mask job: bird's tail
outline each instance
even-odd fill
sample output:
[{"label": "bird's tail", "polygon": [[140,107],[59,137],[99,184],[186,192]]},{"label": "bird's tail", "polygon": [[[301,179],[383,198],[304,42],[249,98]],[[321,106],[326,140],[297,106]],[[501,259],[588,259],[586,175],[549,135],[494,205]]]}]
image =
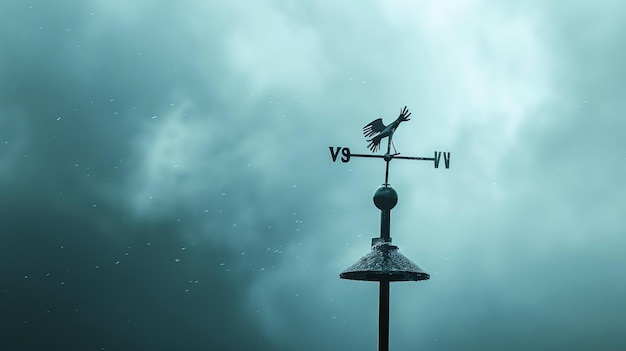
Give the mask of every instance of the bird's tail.
[{"label": "bird's tail", "polygon": [[369,143],[368,147],[372,152],[376,152],[379,150],[380,146],[381,137],[378,135],[366,141],[370,142]]}]

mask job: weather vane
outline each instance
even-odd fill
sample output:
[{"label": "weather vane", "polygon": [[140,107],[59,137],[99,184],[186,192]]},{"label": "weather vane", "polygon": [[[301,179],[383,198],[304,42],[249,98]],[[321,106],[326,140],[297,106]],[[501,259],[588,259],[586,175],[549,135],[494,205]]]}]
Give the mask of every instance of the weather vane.
[{"label": "weather vane", "polygon": [[[341,161],[346,164],[352,157],[383,158],[386,163],[385,178],[385,183],[375,191],[373,200],[376,207],[381,210],[381,232],[380,237],[372,238],[372,250],[340,274],[340,278],[352,280],[379,281],[379,351],[388,351],[389,339],[389,283],[393,281],[417,281],[430,279],[430,275],[398,251],[398,247],[392,244],[390,233],[390,213],[397,203],[398,199],[397,193],[390,185],[388,181],[389,173],[389,162],[393,159],[424,160],[434,162],[434,167],[438,168],[442,152],[435,151],[434,157],[421,157],[399,156],[391,138],[401,122],[409,121],[411,113],[405,105],[396,120],[387,126],[383,124],[381,117],[363,127],[363,133],[369,143],[368,148],[373,152],[378,152],[382,139],[387,138],[387,151],[384,155],[368,154],[353,154],[348,147],[329,147],[333,162],[335,162],[341,152]],[[450,152],[443,152],[445,168],[449,168]],[[394,154],[390,152],[393,144]]]},{"label": "weather vane", "polygon": [[[411,114],[406,106],[401,110],[399,117],[393,122],[386,126],[382,123],[382,117],[375,120],[363,127],[363,133],[366,138],[369,143],[368,148],[373,152],[377,152],[380,148],[381,140],[388,137],[387,151],[384,155],[368,154],[358,154],[352,153],[348,147],[329,147],[333,162],[336,162],[340,152],[342,154],[341,161],[344,163],[350,162],[351,157],[382,158],[386,161],[385,181],[384,185],[388,185],[389,163],[392,159],[404,159],[413,160],[434,161],[434,168],[438,168],[442,153],[436,150],[433,157],[422,157],[400,156],[395,147],[392,140],[394,133],[402,121],[408,121]],[[443,152],[445,168],[449,168],[450,160],[450,152]],[[392,145],[394,149],[394,153],[389,153]]]}]

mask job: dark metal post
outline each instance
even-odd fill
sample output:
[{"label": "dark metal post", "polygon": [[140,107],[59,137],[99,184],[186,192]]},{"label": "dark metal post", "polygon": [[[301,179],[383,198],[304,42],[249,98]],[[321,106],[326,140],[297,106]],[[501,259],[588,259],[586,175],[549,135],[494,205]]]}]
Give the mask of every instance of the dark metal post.
[{"label": "dark metal post", "polygon": [[[378,351],[389,351],[389,309],[390,281],[383,277],[379,282],[379,324]],[[391,242],[390,231],[390,220],[391,210],[395,205],[397,199],[396,195],[391,195],[391,202],[387,203],[381,203],[376,205],[381,211],[381,226],[380,239],[382,242],[389,243]],[[387,178],[384,187],[388,190],[393,190],[387,183]],[[387,169],[388,171],[389,160],[387,160]],[[386,174],[386,179],[388,175]]]},{"label": "dark metal post", "polygon": [[[389,347],[389,303],[390,283],[388,279],[382,279],[379,283],[379,344],[378,351],[388,351]],[[390,219],[391,209],[383,208],[381,211],[381,230],[380,237],[385,242],[391,242],[390,231]]]},{"label": "dark metal post", "polygon": [[386,163],[385,178],[385,183],[386,187],[388,185],[389,165],[390,159],[391,161],[390,153],[391,137],[389,137],[388,142],[387,152],[384,156],[384,159]]},{"label": "dark metal post", "polygon": [[389,241],[386,239],[390,239],[390,210],[381,210],[381,238],[385,241]]},{"label": "dark metal post", "polygon": [[390,289],[389,280],[381,280],[379,290],[379,344],[378,351],[389,351],[389,291]]}]

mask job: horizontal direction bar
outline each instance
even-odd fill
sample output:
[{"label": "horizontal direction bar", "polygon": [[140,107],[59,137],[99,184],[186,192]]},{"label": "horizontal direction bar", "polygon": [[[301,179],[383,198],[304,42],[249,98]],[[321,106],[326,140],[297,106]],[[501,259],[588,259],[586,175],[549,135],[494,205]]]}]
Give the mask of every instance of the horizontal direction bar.
[{"label": "horizontal direction bar", "polygon": [[419,157],[401,156],[393,156],[393,158],[403,159],[416,160],[420,160],[435,161],[435,158],[425,157]]},{"label": "horizontal direction bar", "polygon": [[374,158],[384,158],[384,156],[382,155],[377,155],[363,154],[359,154],[349,153],[350,157],[357,157]]},{"label": "horizontal direction bar", "polygon": [[438,168],[442,153],[443,155],[446,170],[449,167],[450,157],[450,152],[434,151],[434,157],[426,157],[402,156],[398,153],[391,154],[387,153],[383,155],[351,153],[349,147],[335,147],[329,146],[330,153],[332,161],[335,162],[339,159],[343,163],[348,163],[351,157],[376,158],[381,158],[388,162],[395,158],[408,160],[429,161],[433,161],[435,168]]},{"label": "horizontal direction bar", "polygon": [[[414,160],[418,160],[435,161],[435,157],[421,157],[401,156],[396,156],[392,155],[391,158]],[[349,153],[350,157],[355,157],[376,158],[384,158],[384,155],[375,155],[363,154],[359,154]]]}]

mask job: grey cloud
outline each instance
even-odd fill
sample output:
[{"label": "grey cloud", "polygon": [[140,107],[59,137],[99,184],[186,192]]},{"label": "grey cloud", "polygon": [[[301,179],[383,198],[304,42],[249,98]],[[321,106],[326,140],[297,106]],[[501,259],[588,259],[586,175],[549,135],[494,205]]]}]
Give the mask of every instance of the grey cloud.
[{"label": "grey cloud", "polygon": [[191,349],[201,347],[224,349],[361,349],[376,346],[376,285],[338,280],[338,273],[366,253],[380,223],[370,197],[382,181],[382,163],[353,159],[349,164],[331,163],[327,146],[348,146],[355,152],[366,152],[360,128],[378,116],[387,121],[405,104],[413,111],[412,121],[399,129],[395,143],[403,154],[431,155],[433,150],[452,151],[452,168],[434,170],[430,164],[392,162],[391,179],[401,198],[393,214],[392,236],[403,252],[433,275],[429,282],[392,285],[392,347],[399,349],[617,349],[626,343],[621,336],[624,285],[620,282],[624,195],[620,186],[624,173],[622,149],[622,16],[617,3],[604,2],[593,8],[578,3],[565,8],[531,1],[507,7],[487,2],[459,2],[454,7],[406,2],[319,4],[279,1],[255,5],[189,2],[166,4],[93,1],[91,3],[3,4],[0,100],[0,171],[2,263],[6,268],[0,288],[5,346],[61,348],[71,342],[93,349]]}]

